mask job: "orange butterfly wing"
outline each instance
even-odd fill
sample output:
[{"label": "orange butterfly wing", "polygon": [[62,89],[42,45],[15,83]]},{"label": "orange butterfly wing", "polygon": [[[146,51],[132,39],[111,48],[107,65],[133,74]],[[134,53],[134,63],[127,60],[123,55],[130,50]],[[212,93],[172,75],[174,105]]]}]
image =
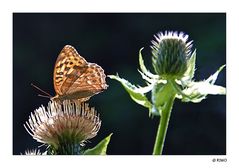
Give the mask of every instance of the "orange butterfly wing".
[{"label": "orange butterfly wing", "polygon": [[106,75],[105,77],[104,70],[98,65],[93,63],[89,63],[82,57],[81,57],[73,47],[67,44],[60,53],[57,59],[54,70],[54,88],[59,99],[70,99],[74,100],[77,99],[82,102],[88,100],[92,96],[102,91],[108,87],[105,81]]}]

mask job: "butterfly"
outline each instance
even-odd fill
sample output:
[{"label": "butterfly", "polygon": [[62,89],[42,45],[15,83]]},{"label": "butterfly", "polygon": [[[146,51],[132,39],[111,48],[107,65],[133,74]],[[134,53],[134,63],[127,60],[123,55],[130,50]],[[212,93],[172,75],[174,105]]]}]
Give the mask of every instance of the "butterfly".
[{"label": "butterfly", "polygon": [[90,97],[99,93],[107,89],[108,85],[107,85],[105,80],[106,76],[103,69],[98,65],[94,63],[90,63],[85,60],[76,50],[73,46],[67,45],[61,50],[56,61],[54,69],[53,78],[54,88],[57,96],[52,97],[51,100],[56,101],[71,100],[73,101],[84,102],[90,99]]}]

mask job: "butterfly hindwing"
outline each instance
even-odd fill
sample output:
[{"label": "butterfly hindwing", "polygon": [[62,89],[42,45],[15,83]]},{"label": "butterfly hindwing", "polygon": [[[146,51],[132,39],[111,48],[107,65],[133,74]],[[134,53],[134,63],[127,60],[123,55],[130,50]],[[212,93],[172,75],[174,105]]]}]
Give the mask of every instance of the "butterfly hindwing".
[{"label": "butterfly hindwing", "polygon": [[67,94],[71,94],[75,92],[84,92],[87,96],[91,96],[100,92],[105,89],[105,77],[106,77],[102,68],[96,64],[92,63],[90,63],[85,67],[87,67],[84,71],[84,73],[75,81],[67,92]]}]

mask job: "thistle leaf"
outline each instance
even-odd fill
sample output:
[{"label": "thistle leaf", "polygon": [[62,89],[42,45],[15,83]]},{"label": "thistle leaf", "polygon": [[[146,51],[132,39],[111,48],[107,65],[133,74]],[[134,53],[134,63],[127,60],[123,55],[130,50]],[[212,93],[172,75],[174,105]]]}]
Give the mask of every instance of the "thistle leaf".
[{"label": "thistle leaf", "polygon": [[188,62],[189,66],[188,64],[188,68],[185,74],[187,77],[188,75],[189,80],[193,80],[192,79],[194,76],[195,69],[196,57],[196,50],[195,48],[194,52],[193,52],[191,57],[189,61]]},{"label": "thistle leaf", "polygon": [[197,82],[193,82],[191,81],[184,90],[180,91],[179,89],[174,86],[178,92],[177,94],[177,98],[182,99],[183,102],[191,102],[198,103],[205,99],[208,94],[215,95],[225,95],[226,93],[226,88],[221,86],[215,85],[214,84],[219,74],[223,69],[226,66],[224,65],[223,65],[212,75],[206,80]]},{"label": "thistle leaf", "polygon": [[226,65],[222,65],[214,74],[209,77],[206,81],[211,84],[214,84],[219,74],[224,68]]},{"label": "thistle leaf", "polygon": [[224,87],[216,85],[211,84],[205,81],[201,81],[199,82],[192,82],[192,86],[184,90],[183,92],[188,95],[188,94],[192,94],[195,95],[195,93],[203,95],[211,94],[215,95],[219,94],[221,95],[225,95],[226,91]]},{"label": "thistle leaf", "polygon": [[188,61],[188,67],[185,73],[184,72],[184,77],[179,81],[181,81],[181,85],[184,86],[191,82],[194,76],[195,69],[196,57],[196,49],[195,49],[190,58]]},{"label": "thistle leaf", "polygon": [[109,78],[114,79],[118,81],[122,84],[125,89],[129,94],[132,99],[133,100],[137,103],[141,105],[150,109],[151,109],[152,105],[144,94],[145,93],[150,91],[151,89],[152,91],[152,85],[150,85],[146,87],[137,88],[137,87],[126,80],[122,78],[121,78],[118,76],[112,75],[108,75]]},{"label": "thistle leaf", "polygon": [[202,82],[193,82],[192,86],[184,90],[183,89],[183,94],[188,95],[190,96],[183,96],[182,101],[187,102],[189,101],[197,103],[201,102],[201,100],[205,99],[208,94],[215,95],[225,95],[226,93],[226,89],[224,87],[216,85],[211,84],[205,81],[200,81]]},{"label": "thistle leaf", "polygon": [[144,64],[144,62],[141,52],[143,49],[142,47],[139,51],[139,61],[140,69],[143,73],[144,74],[149,77],[154,79],[158,79],[160,77],[157,75],[152,74],[150,71],[148,71]]},{"label": "thistle leaf", "polygon": [[89,149],[84,152],[84,155],[106,155],[107,147],[110,141],[112,134],[112,133],[104,139],[93,148]]}]

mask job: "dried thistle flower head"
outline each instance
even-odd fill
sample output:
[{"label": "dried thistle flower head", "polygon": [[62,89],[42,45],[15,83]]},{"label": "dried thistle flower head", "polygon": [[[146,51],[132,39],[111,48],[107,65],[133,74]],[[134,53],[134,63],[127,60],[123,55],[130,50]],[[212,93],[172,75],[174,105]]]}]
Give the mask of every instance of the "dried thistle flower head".
[{"label": "dried thistle flower head", "polygon": [[77,151],[79,146],[83,146],[83,143],[87,140],[92,138],[96,136],[99,130],[101,125],[101,121],[94,108],[90,108],[87,103],[75,103],[68,101],[63,101],[63,105],[54,101],[49,101],[47,109],[43,106],[42,106],[34,111],[29,118],[29,119],[24,126],[30,135],[39,142],[47,144],[52,148],[56,150],[66,150],[70,148]]},{"label": "dried thistle flower head", "polygon": [[188,42],[187,43],[188,37],[189,36],[180,31],[179,35],[178,32],[167,31],[166,30],[164,34],[161,32],[154,36],[156,38],[152,42],[153,45],[151,46],[152,50],[152,61],[155,72],[162,77],[166,79],[171,78],[175,79],[179,79],[182,78],[188,67],[188,60],[190,59],[191,55],[192,41]]},{"label": "dried thistle flower head", "polygon": [[24,154],[25,155],[46,155],[46,152],[42,153],[41,154],[40,150],[36,149],[27,149]]}]

